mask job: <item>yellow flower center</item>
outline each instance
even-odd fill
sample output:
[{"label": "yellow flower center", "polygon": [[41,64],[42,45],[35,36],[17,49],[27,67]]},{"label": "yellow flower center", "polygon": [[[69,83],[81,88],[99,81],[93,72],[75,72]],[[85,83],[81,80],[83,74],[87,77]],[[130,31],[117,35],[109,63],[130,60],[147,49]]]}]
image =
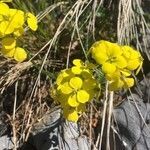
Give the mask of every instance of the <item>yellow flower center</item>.
[{"label": "yellow flower center", "polygon": [[111,63],[115,62],[116,58],[116,57],[113,56],[109,58],[106,62],[110,62]]}]

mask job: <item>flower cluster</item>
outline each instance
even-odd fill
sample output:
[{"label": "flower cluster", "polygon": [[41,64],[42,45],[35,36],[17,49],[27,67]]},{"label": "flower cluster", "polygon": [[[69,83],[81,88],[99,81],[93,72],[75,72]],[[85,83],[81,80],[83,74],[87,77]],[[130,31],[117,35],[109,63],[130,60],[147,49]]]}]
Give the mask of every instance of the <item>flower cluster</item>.
[{"label": "flower cluster", "polygon": [[93,44],[90,50],[91,50],[92,56],[98,64],[102,65],[102,70],[105,74],[106,78],[109,82],[109,89],[113,91],[118,90],[122,88],[129,88],[133,86],[134,84],[134,80],[131,76],[132,71],[136,70],[136,73],[138,73],[142,65],[143,60],[141,54],[136,50],[128,46],[122,46],[116,43],[112,43],[107,41],[102,40]]},{"label": "flower cluster", "polygon": [[62,70],[58,76],[56,81],[56,85],[52,88],[51,93],[54,99],[60,103],[62,108],[63,108],[63,114],[66,119],[70,121],[76,122],[77,121],[79,117],[78,115],[83,112],[85,111],[85,107],[86,103],[90,101],[98,92],[99,87],[100,88],[96,80],[86,65],[79,59],[75,59],[73,62],[74,66],[68,69]]},{"label": "flower cluster", "polygon": [[[78,119],[80,114],[85,111],[86,103],[90,101],[93,97],[97,95],[100,88],[100,85],[94,77],[92,73],[91,68],[95,68],[95,65],[89,63],[87,64],[83,63],[80,59],[75,59],[71,68],[63,70],[60,72],[56,80],[56,84],[52,87],[51,91],[51,95],[55,101],[59,102],[63,110],[63,115],[67,120],[76,122]],[[136,71],[136,75],[141,68],[143,61],[141,54],[136,50],[129,46],[122,46],[116,43],[112,43],[107,41],[102,40],[97,42],[93,44],[90,50],[95,61],[100,65],[103,72],[109,84],[109,90],[112,91],[120,90],[122,88],[131,88],[134,84],[134,80],[132,76],[133,71]]]},{"label": "flower cluster", "polygon": [[24,34],[24,28],[25,24],[27,24],[31,30],[35,31],[37,28],[37,20],[35,16],[31,13],[26,13],[22,11],[17,9],[9,8],[9,6],[4,2],[10,2],[13,0],[1,0],[0,3],[0,38],[2,39],[1,44],[1,53],[6,57],[13,58],[17,61],[20,62],[24,61],[27,57],[27,53],[26,52],[23,48],[19,47],[16,46],[16,42],[17,38]]}]

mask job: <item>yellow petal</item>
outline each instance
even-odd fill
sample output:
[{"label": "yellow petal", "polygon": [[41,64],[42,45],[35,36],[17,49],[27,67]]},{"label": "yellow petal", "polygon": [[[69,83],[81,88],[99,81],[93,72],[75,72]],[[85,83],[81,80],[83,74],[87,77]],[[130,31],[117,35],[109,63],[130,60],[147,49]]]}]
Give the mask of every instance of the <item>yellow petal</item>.
[{"label": "yellow petal", "polygon": [[134,69],[140,68],[136,71],[138,72],[141,68],[143,63],[143,59],[140,53],[141,52],[135,51],[134,50],[134,54],[132,51],[131,58],[128,62],[128,64],[127,68],[131,70],[136,70]]},{"label": "yellow petal", "polygon": [[129,60],[128,62],[127,69],[132,70],[133,70],[137,69],[141,62],[140,63],[139,59],[135,59],[133,60]]},{"label": "yellow petal", "polygon": [[101,41],[97,41],[99,42],[94,43],[91,48],[90,50],[92,54],[92,56],[98,64],[102,64],[105,63],[108,58],[107,53],[107,47],[105,43],[106,42]]},{"label": "yellow petal", "polygon": [[79,115],[78,117],[78,112],[74,109],[68,110],[69,108],[68,109],[64,109],[63,112],[64,117],[69,121],[76,122],[78,121]]},{"label": "yellow petal", "polygon": [[0,2],[0,15],[7,15],[9,11],[9,6],[7,4]]},{"label": "yellow petal", "polygon": [[79,90],[77,93],[77,98],[78,102],[83,103],[85,103],[89,101],[89,97],[90,97],[88,93],[84,90]]},{"label": "yellow petal", "polygon": [[134,79],[132,78],[124,78],[124,86],[125,88],[129,88],[133,86],[134,84]]},{"label": "yellow petal", "polygon": [[7,27],[11,28],[9,27],[15,28],[13,29],[19,28],[23,26],[25,20],[24,17],[24,12],[20,10],[14,9],[10,9],[9,20],[9,26]]},{"label": "yellow petal", "polygon": [[69,84],[72,88],[76,89],[76,90],[81,88],[83,83],[81,78],[77,77],[73,77],[73,79],[72,77],[69,83]]},{"label": "yellow petal", "polygon": [[119,56],[118,58],[117,56],[115,63],[118,68],[125,68],[127,66],[127,62],[125,58],[123,56]]},{"label": "yellow petal", "polygon": [[102,71],[107,74],[111,74],[115,72],[116,70],[116,66],[110,63],[104,63],[102,66]]},{"label": "yellow petal", "polygon": [[77,102],[77,98],[76,94],[69,96],[68,100],[68,104],[72,107],[76,107],[80,104]]},{"label": "yellow petal", "polygon": [[[9,13],[5,15],[4,20],[5,21],[0,22],[0,34],[4,35],[3,36],[7,34],[12,34],[10,33],[14,32],[14,29],[22,27],[24,23],[24,12],[20,10],[14,9],[9,9]],[[6,18],[8,19],[5,19]]]},{"label": "yellow petal", "polygon": [[83,70],[79,67],[73,66],[71,69],[74,74],[80,74],[82,71]]},{"label": "yellow petal", "polygon": [[69,114],[68,113],[67,119],[68,121],[77,122],[79,117],[77,111],[75,111],[73,112]]},{"label": "yellow petal", "polygon": [[131,51],[134,50],[129,46],[122,46],[123,55],[127,60],[130,59],[131,55]]},{"label": "yellow petal", "polygon": [[136,50],[133,49],[129,52],[131,52],[131,54],[130,58],[132,59],[136,59],[140,57],[140,53]]},{"label": "yellow petal", "polygon": [[11,37],[7,37],[2,39],[2,44],[3,48],[7,50],[8,49],[14,49],[16,45],[16,41],[15,38]]},{"label": "yellow petal", "polygon": [[14,30],[14,26],[10,26],[10,22],[8,21],[3,21],[1,22],[0,23],[0,37],[2,37],[8,34],[11,34]]},{"label": "yellow petal", "polygon": [[74,59],[73,62],[74,65],[78,67],[80,67],[84,65],[82,61],[79,59]]},{"label": "yellow petal", "polygon": [[119,71],[125,76],[130,76],[131,75],[131,71],[126,69],[123,69]]},{"label": "yellow petal", "polygon": [[11,58],[13,57],[15,52],[15,48],[13,49],[8,49],[10,50],[2,48],[1,50],[2,54],[6,57]]},{"label": "yellow petal", "polygon": [[37,18],[31,13],[27,13],[27,21],[29,28],[33,30],[34,31],[36,31],[38,26],[37,25]]},{"label": "yellow petal", "polygon": [[139,51],[138,53],[138,51],[133,49],[132,47],[128,46],[124,46],[122,47],[123,49],[123,55],[126,59],[127,63],[127,69],[132,70],[134,70],[138,68],[142,62],[143,60],[141,55]]},{"label": "yellow petal", "polygon": [[73,92],[73,89],[70,87],[68,82],[66,82],[62,85],[61,86],[61,92],[65,94],[69,94]]},{"label": "yellow petal", "polygon": [[23,48],[18,47],[15,49],[14,58],[15,60],[19,62],[20,62],[24,61],[27,57],[27,53],[26,52]]},{"label": "yellow petal", "polygon": [[121,55],[122,54],[122,50],[120,46],[116,43],[112,43],[107,41],[105,41],[105,43],[107,47],[107,55],[110,57],[117,57]]}]

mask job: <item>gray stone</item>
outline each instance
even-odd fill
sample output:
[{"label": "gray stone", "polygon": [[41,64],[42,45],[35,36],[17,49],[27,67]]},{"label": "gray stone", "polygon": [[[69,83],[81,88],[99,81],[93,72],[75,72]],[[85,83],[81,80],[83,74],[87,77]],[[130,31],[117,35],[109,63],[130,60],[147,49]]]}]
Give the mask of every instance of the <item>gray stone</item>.
[{"label": "gray stone", "polygon": [[[148,103],[143,103],[143,101],[137,94],[133,94],[133,95],[128,97],[118,108],[114,109],[114,115],[116,120],[117,126],[119,129],[119,131],[118,131],[121,136],[123,140],[127,144],[126,148],[129,150],[133,149],[135,146],[137,149],[138,150],[149,150],[150,148],[150,124],[148,123],[150,120],[150,104]],[[136,106],[134,100],[133,102],[133,97],[136,102],[137,106],[136,108]],[[146,124],[147,123],[149,124]]]},{"label": "gray stone", "polygon": [[0,150],[4,150],[13,149],[14,145],[11,138],[10,139],[7,135],[3,135],[5,136],[0,137]]},{"label": "gray stone", "polygon": [[58,109],[49,114],[44,117],[44,121],[42,120],[34,126],[32,133],[33,136],[32,139],[34,147],[36,147],[37,150],[55,150],[59,149],[66,150],[80,150],[89,149],[89,143],[87,139],[87,137],[83,136],[81,137],[79,134],[78,124],[76,123],[65,121],[65,120],[61,118],[60,111],[60,109]]}]

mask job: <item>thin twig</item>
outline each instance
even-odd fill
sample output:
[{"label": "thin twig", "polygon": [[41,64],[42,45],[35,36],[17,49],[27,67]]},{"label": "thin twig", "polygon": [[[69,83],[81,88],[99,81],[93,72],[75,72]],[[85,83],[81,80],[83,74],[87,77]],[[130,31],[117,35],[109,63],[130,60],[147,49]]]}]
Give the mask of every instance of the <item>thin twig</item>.
[{"label": "thin twig", "polygon": [[108,96],[108,81],[106,84],[106,89],[105,87],[106,91],[105,89],[106,93],[105,91],[105,97],[104,106],[102,120],[101,131],[100,136],[99,149],[101,149],[103,137],[103,134],[105,126],[106,112],[107,108]]},{"label": "thin twig", "polygon": [[106,149],[109,150],[110,150],[110,141],[109,143],[110,136],[110,132],[111,120],[112,116],[113,104],[113,98],[114,92],[112,91],[110,92],[109,103],[109,109],[108,116],[107,129],[107,134],[106,145]]},{"label": "thin twig", "polygon": [[17,92],[18,84],[18,80],[15,85],[15,96],[14,101],[13,114],[13,121],[12,119],[13,125],[12,123],[13,131],[13,140],[14,146],[14,150],[17,150],[17,139],[16,135],[17,137],[16,133],[16,129],[15,125],[16,127],[15,120],[16,109],[17,97]]}]

